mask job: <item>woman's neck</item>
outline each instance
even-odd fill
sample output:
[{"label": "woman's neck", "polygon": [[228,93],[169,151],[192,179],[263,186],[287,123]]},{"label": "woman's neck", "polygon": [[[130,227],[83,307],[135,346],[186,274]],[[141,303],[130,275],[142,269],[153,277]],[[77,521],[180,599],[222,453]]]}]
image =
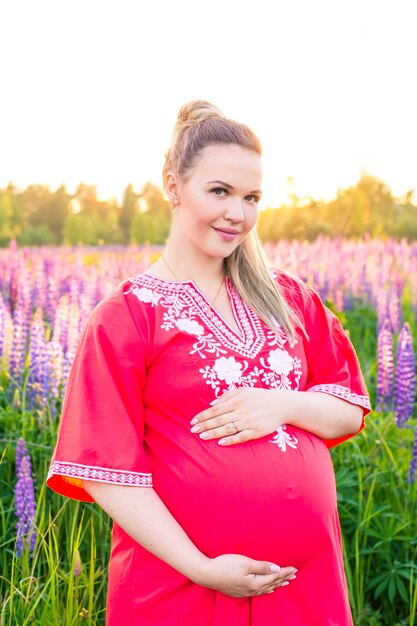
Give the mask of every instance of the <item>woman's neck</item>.
[{"label": "woman's neck", "polygon": [[201,255],[187,255],[183,253],[179,253],[167,246],[161,255],[161,259],[165,266],[170,272],[175,279],[179,281],[192,280],[198,284],[204,284],[217,283],[225,276],[224,260],[215,258],[205,257],[201,258]]}]

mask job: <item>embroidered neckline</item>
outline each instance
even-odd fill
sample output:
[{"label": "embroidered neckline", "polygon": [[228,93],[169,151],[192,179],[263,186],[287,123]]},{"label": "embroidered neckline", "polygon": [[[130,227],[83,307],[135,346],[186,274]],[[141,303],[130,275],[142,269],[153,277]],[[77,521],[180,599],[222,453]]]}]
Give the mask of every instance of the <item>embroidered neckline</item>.
[{"label": "embroidered neckline", "polygon": [[266,336],[259,318],[243,301],[227,276],[225,280],[226,286],[235,320],[242,334],[240,335],[234,330],[217,310],[210,303],[193,280],[179,281],[173,281],[145,273],[141,273],[129,278],[128,281],[133,283],[162,290],[168,290],[177,294],[181,293],[189,306],[195,307],[199,316],[210,330],[230,348],[245,356],[252,358],[258,354],[265,342]]}]

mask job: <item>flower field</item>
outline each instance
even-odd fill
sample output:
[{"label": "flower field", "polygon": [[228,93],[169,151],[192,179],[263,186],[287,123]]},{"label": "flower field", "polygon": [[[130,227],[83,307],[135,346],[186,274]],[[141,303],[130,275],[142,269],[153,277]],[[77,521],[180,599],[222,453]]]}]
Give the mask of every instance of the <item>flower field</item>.
[{"label": "flower field", "polygon": [[[57,432],[61,402],[79,334],[92,308],[123,279],[142,271],[161,253],[158,247],[44,248],[18,248],[14,245],[0,251],[0,626],[105,624],[106,567],[110,542],[110,519],[95,505],[66,500],[45,487],[45,479]],[[307,281],[339,317],[356,347],[375,411],[367,418],[367,427],[359,436],[331,450],[336,473],[346,569],[355,626],[417,626],[417,417],[415,400],[417,328],[417,242],[369,239],[351,240],[321,238],[312,243],[296,241],[263,245],[271,266],[279,266]]]}]

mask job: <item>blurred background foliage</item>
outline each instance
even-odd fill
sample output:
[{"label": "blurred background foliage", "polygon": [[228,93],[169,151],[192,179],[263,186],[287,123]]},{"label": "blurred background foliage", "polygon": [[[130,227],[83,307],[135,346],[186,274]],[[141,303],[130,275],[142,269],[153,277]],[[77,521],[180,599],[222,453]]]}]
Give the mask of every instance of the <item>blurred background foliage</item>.
[{"label": "blurred background foliage", "polygon": [[[68,193],[64,185],[52,192],[48,186],[32,184],[22,191],[11,183],[5,188],[0,190],[0,247],[6,247],[13,238],[22,246],[42,245],[75,244],[98,245],[121,244],[164,243],[169,231],[171,211],[169,203],[162,189],[148,181],[138,193],[131,183],[126,187],[121,205],[115,198],[99,201],[96,187],[80,183],[72,195]],[[287,180],[287,200],[280,207],[269,207],[259,212],[258,229],[261,240],[275,242],[283,238],[313,241],[319,235],[350,237],[360,236],[405,238],[409,240],[417,240],[417,207],[413,202],[413,189],[400,198],[394,197],[388,185],[379,179],[364,174],[355,185],[338,191],[335,198],[329,201],[298,197],[293,190],[293,179]]]}]

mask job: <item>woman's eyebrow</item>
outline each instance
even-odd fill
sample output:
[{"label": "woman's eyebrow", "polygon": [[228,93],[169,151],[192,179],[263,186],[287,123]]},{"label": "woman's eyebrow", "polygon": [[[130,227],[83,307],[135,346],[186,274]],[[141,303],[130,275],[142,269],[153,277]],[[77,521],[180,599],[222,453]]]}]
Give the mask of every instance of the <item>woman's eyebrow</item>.
[{"label": "woman's eyebrow", "polygon": [[[220,184],[231,190],[235,189],[233,187],[233,186],[223,181],[219,180],[215,180],[211,181],[208,181],[207,184],[214,184],[212,183]],[[260,190],[253,190],[248,193],[255,194],[253,193],[262,194],[262,191]]]}]

